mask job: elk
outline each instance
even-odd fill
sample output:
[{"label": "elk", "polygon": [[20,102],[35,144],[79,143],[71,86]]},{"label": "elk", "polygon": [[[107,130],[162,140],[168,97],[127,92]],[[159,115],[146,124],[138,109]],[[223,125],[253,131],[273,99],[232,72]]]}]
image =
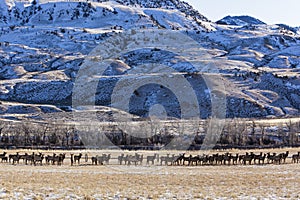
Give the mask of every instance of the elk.
[{"label": "elk", "polygon": [[13,162],[14,165],[17,161],[18,165],[19,163],[20,156],[18,152],[17,153],[13,155],[9,155],[9,161],[12,160]]},{"label": "elk", "polygon": [[123,160],[124,161],[126,165],[125,157],[123,153],[119,156],[118,157],[118,161],[121,166],[122,164]]},{"label": "elk", "polygon": [[5,156],[4,158],[3,156],[1,162],[8,162],[8,157]]},{"label": "elk", "polygon": [[259,157],[258,159],[259,163],[257,164],[261,164],[261,160],[263,165],[266,157],[266,154],[264,154],[264,155]]},{"label": "elk", "polygon": [[64,158],[65,160],[65,153],[63,153],[59,154],[58,166],[59,165],[63,164]]},{"label": "elk", "polygon": [[12,159],[13,163],[13,164],[18,163],[19,165],[20,156],[18,151],[16,154],[12,154],[7,157],[9,157],[9,161],[10,163]]},{"label": "elk", "polygon": [[229,153],[226,153],[223,157],[223,161],[225,166],[227,161],[229,166],[230,165],[232,157],[233,156]]},{"label": "elk", "polygon": [[76,160],[78,164],[80,164],[80,160],[82,156],[81,152],[79,155],[74,155],[74,162],[76,165]]},{"label": "elk", "polygon": [[213,164],[215,160],[217,162],[216,158],[218,157],[218,154],[213,154],[212,156],[208,156],[208,162],[210,165],[214,165]]},{"label": "elk", "polygon": [[41,153],[38,154],[40,155],[35,155],[37,154],[33,155],[33,162],[35,166],[37,164],[35,163],[40,163],[41,166],[42,164],[42,162],[44,158],[44,155]]},{"label": "elk", "polygon": [[46,164],[50,164],[50,161],[53,165],[54,163],[54,159],[56,155],[54,152],[52,156],[49,155],[45,157]]},{"label": "elk", "polygon": [[286,151],[286,153],[279,154],[281,155],[281,162],[285,163],[286,161],[287,156],[288,158],[289,152],[290,151]]},{"label": "elk", "polygon": [[222,155],[216,154],[215,159],[217,165],[220,164],[222,164],[224,156],[225,155]]},{"label": "elk", "polygon": [[28,155],[26,152],[24,155],[20,155],[20,159],[24,160],[23,161],[24,164]]},{"label": "elk", "polygon": [[254,159],[253,157],[254,163],[255,165],[257,160],[258,162],[261,156],[262,158],[263,153],[261,151],[259,155],[254,154]]},{"label": "elk", "polygon": [[109,161],[111,157],[111,154],[105,155],[107,154],[103,154],[102,156],[103,158],[103,162],[106,162],[104,163],[109,164]]},{"label": "elk", "polygon": [[157,153],[156,153],[152,156],[147,156],[146,158],[146,162],[148,166],[149,162],[152,162],[152,165],[154,165],[154,162],[156,158],[158,162],[158,158],[159,158]]},{"label": "elk", "polygon": [[2,152],[4,153],[0,154],[0,159],[1,157],[2,162],[6,160],[7,163],[7,161],[6,152]]},{"label": "elk", "polygon": [[98,156],[96,156],[97,162],[98,163],[101,165],[103,165],[106,158],[105,159],[106,155],[104,154],[101,156],[96,155]]},{"label": "elk", "polygon": [[281,164],[282,156],[282,154],[278,154],[280,155],[275,155],[273,158],[273,163],[277,164]]},{"label": "elk", "polygon": [[33,151],[32,155],[28,155],[28,153],[25,159],[25,163],[27,166],[29,160],[31,165],[32,164],[34,160],[34,153]]},{"label": "elk", "polygon": [[143,155],[137,155],[137,159],[140,164],[141,166],[143,162]]},{"label": "elk", "polygon": [[296,154],[292,155],[292,163],[299,163],[300,156],[300,152],[299,152]]},{"label": "elk", "polygon": [[254,155],[252,151],[250,154],[247,152],[243,159],[243,164],[246,165],[248,160],[249,165],[251,165],[252,159],[253,161]]},{"label": "elk", "polygon": [[233,164],[237,164],[239,156],[239,154],[236,154],[236,156],[232,156],[232,162]]},{"label": "elk", "polygon": [[4,155],[5,157],[7,153],[6,152],[2,152],[4,153],[0,154],[0,158],[4,157]]},{"label": "elk", "polygon": [[160,164],[161,166],[164,161],[166,165],[167,164],[166,160],[167,160],[168,157],[169,159],[169,154],[166,155],[168,156],[161,156],[160,159]]},{"label": "elk", "polygon": [[190,157],[185,157],[183,154],[182,160],[182,164],[185,165],[185,162],[188,162],[189,164]]},{"label": "elk", "polygon": [[195,164],[197,166],[200,159],[200,157],[198,155],[193,157],[194,156],[190,155],[189,160],[189,164],[187,165],[194,165]]},{"label": "elk", "polygon": [[65,153],[60,153],[62,154],[57,155],[59,156],[53,155],[53,157],[50,157],[47,159],[51,158],[52,160],[52,161],[53,166],[56,162],[57,164],[58,165],[62,165],[65,158]]},{"label": "elk", "polygon": [[177,156],[174,155],[176,154],[172,154],[172,156],[171,157],[167,157],[165,160],[165,164],[168,165],[169,165],[170,162],[170,165],[173,165],[174,161],[174,159],[175,161]]},{"label": "elk", "polygon": [[272,153],[274,154],[272,155],[269,153],[271,152],[267,153],[267,163],[270,164],[268,163],[273,163],[274,161],[274,159],[276,155],[276,153]]},{"label": "elk", "polygon": [[95,156],[91,157],[92,165],[94,164],[97,165],[98,163],[98,158],[97,157],[99,156],[93,157]]},{"label": "elk", "polygon": [[172,165],[175,165],[173,164],[177,165],[181,165],[184,158],[185,153],[181,154],[178,154],[180,155],[176,157],[173,161]]},{"label": "elk", "polygon": [[143,160],[143,156],[140,156],[140,155],[136,153],[133,157],[133,155],[128,155],[125,157],[127,164],[127,165],[131,165],[131,163],[135,163],[133,164],[137,165],[139,161],[141,163],[142,158]]}]

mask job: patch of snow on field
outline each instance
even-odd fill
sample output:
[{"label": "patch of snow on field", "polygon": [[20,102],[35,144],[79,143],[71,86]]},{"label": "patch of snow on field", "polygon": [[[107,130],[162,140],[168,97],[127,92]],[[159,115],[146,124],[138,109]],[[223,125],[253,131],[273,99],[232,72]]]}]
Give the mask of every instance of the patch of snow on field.
[{"label": "patch of snow on field", "polygon": [[5,199],[3,198],[7,197],[7,192],[4,188],[0,188],[0,199]]}]

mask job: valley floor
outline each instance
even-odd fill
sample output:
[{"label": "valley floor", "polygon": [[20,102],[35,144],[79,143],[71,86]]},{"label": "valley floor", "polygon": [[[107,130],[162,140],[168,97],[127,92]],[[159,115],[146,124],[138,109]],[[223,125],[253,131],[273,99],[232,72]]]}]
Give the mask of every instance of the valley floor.
[{"label": "valley floor", "polygon": [[[0,163],[0,199],[112,199],[300,199],[300,169],[300,164],[291,164],[289,159],[286,164],[280,165],[258,165],[212,166],[161,166],[157,165],[151,166],[144,165],[140,166],[120,166],[115,164],[100,166],[91,165],[83,161],[81,165],[70,166],[69,159],[61,166],[55,166],[49,165],[37,166],[25,165],[21,163],[18,165],[14,165],[7,163]],[[153,152],[144,152],[151,154]]]}]

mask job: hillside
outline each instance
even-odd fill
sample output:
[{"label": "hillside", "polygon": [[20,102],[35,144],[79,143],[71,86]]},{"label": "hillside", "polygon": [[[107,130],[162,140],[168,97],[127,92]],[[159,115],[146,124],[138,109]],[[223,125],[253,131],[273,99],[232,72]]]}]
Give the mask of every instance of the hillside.
[{"label": "hillside", "polygon": [[[284,25],[267,25],[260,21],[249,17],[233,18],[245,23],[227,22],[213,23],[186,3],[176,0],[160,0],[111,1],[96,2],[62,2],[58,1],[46,3],[42,1],[35,3],[24,3],[16,1],[8,4],[1,2],[0,7],[0,98],[2,102],[0,106],[1,118],[16,119],[24,117],[37,118],[44,113],[55,113],[62,116],[72,109],[72,93],[78,72],[84,64],[86,56],[107,39],[132,29],[143,30],[170,30],[186,35],[196,41],[206,55],[204,63],[212,63],[217,67],[222,78],[225,91],[217,91],[226,95],[226,117],[277,117],[298,116],[300,107],[300,85],[299,81],[300,59],[300,29]],[[185,77],[195,91],[199,104],[201,118],[208,118],[212,113],[210,102],[214,92],[207,89],[203,81],[201,74],[197,74],[193,67],[170,53],[159,49],[154,50],[146,49],[125,54],[110,65],[105,77],[100,79],[95,98],[85,102],[89,105],[96,104],[102,106],[111,106],[111,96],[119,76],[124,76],[139,65],[147,63],[160,63],[171,67],[179,73],[185,73]],[[181,117],[180,108],[173,91],[156,85],[149,85],[140,88],[132,94],[130,112],[139,116],[148,116],[149,110],[153,105],[162,104],[170,117]],[[154,76],[152,72],[158,73],[159,69],[145,70],[139,78],[142,82],[148,76]],[[129,82],[135,81],[135,77],[128,77]]]},{"label": "hillside", "polygon": [[216,22],[217,24],[228,25],[242,26],[249,25],[266,25],[266,24],[258,19],[254,18],[250,16],[227,16],[220,20],[219,20]]}]

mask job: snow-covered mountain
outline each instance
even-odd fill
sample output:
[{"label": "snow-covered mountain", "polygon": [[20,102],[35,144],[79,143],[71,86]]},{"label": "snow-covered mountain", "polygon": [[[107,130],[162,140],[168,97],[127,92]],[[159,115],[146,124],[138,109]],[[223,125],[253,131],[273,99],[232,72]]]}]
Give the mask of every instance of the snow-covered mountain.
[{"label": "snow-covered mountain", "polygon": [[227,16],[220,20],[219,20],[216,22],[217,24],[228,25],[242,26],[249,25],[265,25],[265,23],[260,20],[250,16]]},{"label": "snow-covered mountain", "polygon": [[[106,39],[130,29],[138,29],[145,30],[150,29],[171,30],[185,34],[197,41],[208,54],[207,62],[212,62],[218,67],[223,79],[226,91],[222,91],[227,97],[227,117],[255,117],[299,115],[300,103],[300,85],[299,81],[300,59],[300,41],[299,28],[295,28],[284,25],[267,25],[259,20],[246,16],[225,18],[216,23],[210,21],[186,3],[178,0],[131,0],[121,1],[115,0],[79,2],[41,1],[8,1],[0,3],[0,101],[0,112],[3,118],[16,118],[25,116],[34,117],[42,117],[41,113],[63,113],[69,110],[72,103],[72,91],[77,74],[84,60],[89,53]],[[115,75],[125,75],[127,70],[146,62],[158,62],[169,66],[173,63],[173,68],[180,72],[186,72],[185,77],[195,90],[201,111],[201,117],[205,118],[211,116],[209,91],[198,82],[199,78],[192,67],[186,64],[174,64],[174,55],[157,49],[132,52],[124,55],[110,67],[107,73],[111,78],[102,79],[97,89],[96,98],[96,104],[110,107],[111,95],[117,80]],[[149,107],[162,102],[168,112],[174,117],[178,117],[180,113],[176,99],[172,92],[166,89],[152,85],[146,88],[142,88],[133,95],[132,100],[135,107],[131,108],[131,113],[146,117]]]}]

